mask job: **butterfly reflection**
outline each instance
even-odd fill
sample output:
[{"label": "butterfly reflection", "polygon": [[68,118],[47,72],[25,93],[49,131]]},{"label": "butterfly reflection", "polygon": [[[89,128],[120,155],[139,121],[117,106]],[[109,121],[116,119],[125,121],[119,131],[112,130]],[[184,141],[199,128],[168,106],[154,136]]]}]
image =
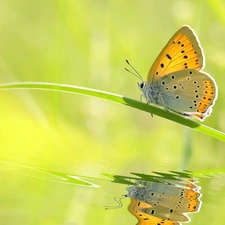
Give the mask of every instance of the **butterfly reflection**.
[{"label": "butterfly reflection", "polygon": [[124,195],[130,198],[130,203],[128,207],[128,211],[135,216],[138,220],[137,225],[178,225],[184,222],[190,221],[190,219],[187,215],[188,213],[199,212],[201,205],[200,197],[201,197],[200,191],[200,187],[196,185],[194,181],[187,178],[185,182],[176,182],[169,180],[163,180],[163,183],[158,183],[147,181],[136,180],[136,185],[127,187],[128,194]]}]

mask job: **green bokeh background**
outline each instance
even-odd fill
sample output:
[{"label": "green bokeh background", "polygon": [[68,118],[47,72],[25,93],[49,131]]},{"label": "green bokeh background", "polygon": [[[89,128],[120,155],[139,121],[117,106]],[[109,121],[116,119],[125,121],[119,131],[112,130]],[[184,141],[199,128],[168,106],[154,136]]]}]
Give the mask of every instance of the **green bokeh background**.
[{"label": "green bokeh background", "polygon": [[[137,87],[137,78],[126,72],[124,68],[128,59],[144,78],[155,58],[175,31],[185,24],[190,25],[198,35],[206,57],[205,71],[213,76],[219,86],[218,99],[213,109],[213,114],[203,123],[221,131],[225,131],[225,110],[224,106],[225,90],[224,86],[225,58],[225,17],[223,11],[225,7],[224,1],[176,0],[171,1],[161,0],[154,1],[144,0],[137,1],[99,0],[60,0],[56,1],[48,0],[1,0],[0,5],[0,83],[34,81],[41,82],[51,82],[81,86],[120,94],[138,100],[141,94]],[[85,96],[39,90],[0,91],[0,134],[1,160],[45,169],[94,177],[98,177],[100,172],[126,175],[131,171],[142,173],[183,169],[196,170],[211,168],[223,168],[225,164],[225,143],[161,118],[124,106]],[[104,212],[104,205],[114,204],[113,197],[126,193],[125,186],[106,182],[99,183],[101,188],[97,189],[54,182],[2,171],[1,176],[2,184],[0,190],[0,224],[46,225],[123,224],[136,224],[136,219],[126,211],[126,199],[123,208]],[[192,224],[205,224],[211,220],[216,224],[223,224],[224,216],[225,195],[222,191],[225,186],[224,177],[202,180],[203,204],[202,211],[192,216]]]}]

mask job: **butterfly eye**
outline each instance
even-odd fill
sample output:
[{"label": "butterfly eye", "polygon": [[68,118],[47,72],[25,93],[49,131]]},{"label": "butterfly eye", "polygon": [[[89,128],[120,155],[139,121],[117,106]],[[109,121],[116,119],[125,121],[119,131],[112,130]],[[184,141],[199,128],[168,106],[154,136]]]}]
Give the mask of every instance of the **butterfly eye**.
[{"label": "butterfly eye", "polygon": [[139,84],[139,86],[142,90],[145,85],[145,82],[143,82]]}]

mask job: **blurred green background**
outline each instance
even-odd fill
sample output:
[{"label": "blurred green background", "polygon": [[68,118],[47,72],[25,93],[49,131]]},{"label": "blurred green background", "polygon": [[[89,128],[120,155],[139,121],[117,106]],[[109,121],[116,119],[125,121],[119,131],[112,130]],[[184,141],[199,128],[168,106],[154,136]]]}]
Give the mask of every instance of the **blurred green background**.
[{"label": "blurred green background", "polygon": [[[225,131],[225,110],[224,105],[225,91],[223,77],[225,70],[225,17],[223,11],[225,5],[224,1],[176,0],[171,1],[161,0],[154,1],[146,0],[135,1],[101,0],[61,0],[57,1],[47,0],[32,1],[28,0],[1,0],[0,5],[0,75],[1,83],[14,82],[51,82],[81,86],[116,93],[139,100],[141,94],[137,87],[138,79],[124,70],[127,58],[145,79],[151,65],[168,40],[181,26],[186,24],[192,27],[198,36],[206,57],[206,66],[204,70],[214,78],[219,86],[218,97],[211,116],[203,124]],[[100,172],[128,175],[130,171],[142,173],[183,169],[196,170],[211,168],[223,168],[225,164],[225,144],[212,138],[156,116],[152,118],[149,114],[117,104],[85,96],[39,90],[11,90],[0,92],[0,120],[1,160],[45,169],[94,177],[98,177]],[[104,205],[114,204],[113,197],[125,194],[125,186],[106,182],[100,184],[100,189],[88,188],[49,181],[2,171],[1,175],[0,202],[0,224],[47,225],[122,224],[136,224],[136,219],[126,211],[126,199],[122,209],[105,211]],[[223,224],[225,195],[221,190],[225,188],[225,182],[222,176],[220,181],[209,179],[203,181],[203,210],[198,214],[193,215],[192,224],[204,224],[211,219],[216,224]],[[219,203],[214,199],[220,194]]]}]

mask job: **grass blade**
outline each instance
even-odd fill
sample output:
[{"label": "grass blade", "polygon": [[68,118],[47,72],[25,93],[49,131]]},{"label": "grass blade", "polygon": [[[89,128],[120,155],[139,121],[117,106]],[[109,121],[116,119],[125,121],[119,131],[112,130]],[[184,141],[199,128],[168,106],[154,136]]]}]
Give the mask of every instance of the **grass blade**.
[{"label": "grass blade", "polygon": [[145,103],[116,94],[82,87],[69,85],[51,83],[37,82],[25,82],[19,83],[8,83],[0,85],[0,90],[19,89],[38,89],[56,91],[67,92],[81,94],[99,98],[114,102],[135,108],[164,118],[175,122],[188,127],[205,134],[212,137],[225,142],[225,133],[219,131],[207,126],[201,124],[193,120],[179,115],[172,112],[168,112],[163,109],[153,105],[148,105]]}]

